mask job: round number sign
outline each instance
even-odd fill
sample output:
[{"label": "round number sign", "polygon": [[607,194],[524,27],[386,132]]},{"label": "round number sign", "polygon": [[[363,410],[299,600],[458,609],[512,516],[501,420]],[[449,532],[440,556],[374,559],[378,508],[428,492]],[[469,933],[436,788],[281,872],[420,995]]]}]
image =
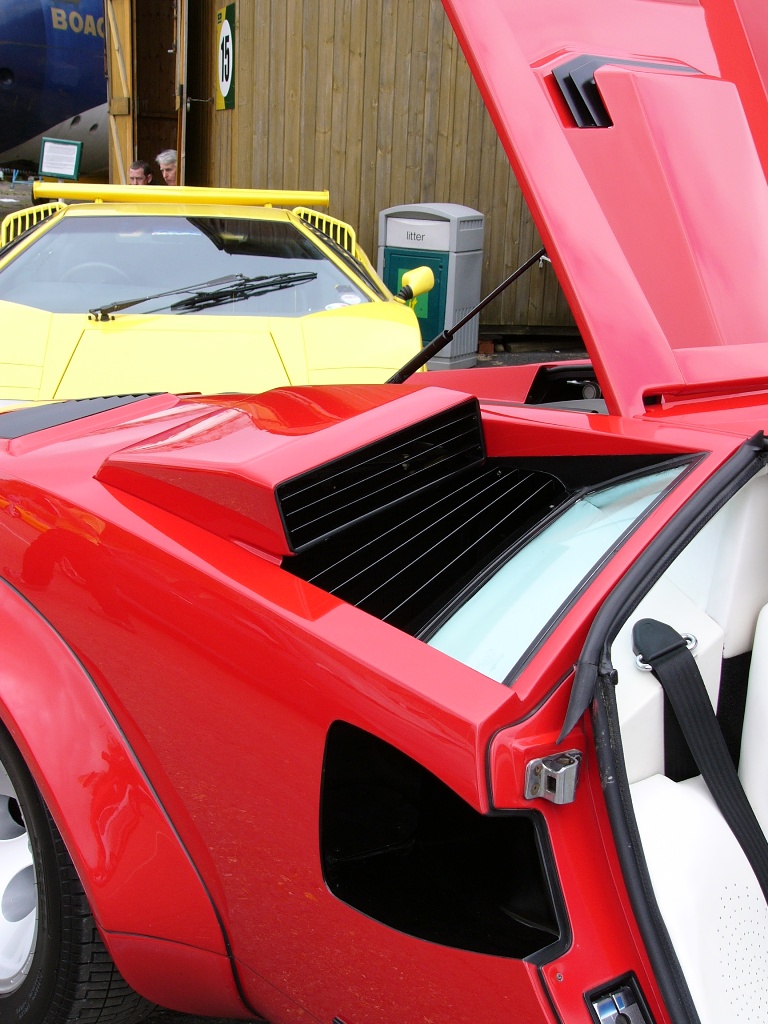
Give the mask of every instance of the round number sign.
[{"label": "round number sign", "polygon": [[222,97],[226,97],[230,90],[233,79],[233,43],[231,27],[228,20],[224,19],[221,24],[218,49],[218,66],[219,86]]}]

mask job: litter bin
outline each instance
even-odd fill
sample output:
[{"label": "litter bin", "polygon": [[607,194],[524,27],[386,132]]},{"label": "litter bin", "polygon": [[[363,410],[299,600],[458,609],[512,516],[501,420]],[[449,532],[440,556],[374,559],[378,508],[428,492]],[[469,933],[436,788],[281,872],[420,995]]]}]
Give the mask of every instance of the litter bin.
[{"label": "litter bin", "polygon": [[[484,217],[481,212],[458,204],[429,203],[398,206],[381,211],[379,217],[378,272],[393,294],[400,290],[403,273],[421,265],[428,265],[433,271],[436,280],[433,290],[417,299],[415,308],[424,344],[430,342],[447,327],[452,327],[479,302],[483,253]],[[469,368],[476,364],[479,323],[479,315],[465,325],[444,349],[429,361],[429,369]]]}]

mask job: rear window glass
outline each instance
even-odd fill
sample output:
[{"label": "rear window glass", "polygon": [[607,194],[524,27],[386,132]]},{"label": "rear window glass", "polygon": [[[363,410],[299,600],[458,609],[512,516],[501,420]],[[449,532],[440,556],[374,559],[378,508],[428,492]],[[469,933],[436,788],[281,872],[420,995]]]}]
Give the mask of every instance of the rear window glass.
[{"label": "rear window glass", "polygon": [[500,682],[507,679],[532,645],[546,632],[575,592],[586,585],[605,559],[683,471],[684,467],[677,467],[595,489],[580,496],[503,565],[497,572],[469,597],[431,637],[429,644],[467,665]]}]

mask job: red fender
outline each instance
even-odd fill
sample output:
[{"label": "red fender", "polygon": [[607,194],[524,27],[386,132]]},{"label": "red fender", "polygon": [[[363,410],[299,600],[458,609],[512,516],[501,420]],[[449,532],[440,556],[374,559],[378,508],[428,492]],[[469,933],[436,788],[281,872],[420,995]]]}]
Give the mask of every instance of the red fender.
[{"label": "red fender", "polygon": [[119,727],[86,670],[60,636],[26,599],[6,584],[0,587],[0,635],[3,639],[3,656],[0,671],[0,717],[15,741],[48,806],[78,872],[105,943],[123,976],[140,994],[171,1009],[233,1017],[252,1015],[240,997],[225,935],[210,894]]}]

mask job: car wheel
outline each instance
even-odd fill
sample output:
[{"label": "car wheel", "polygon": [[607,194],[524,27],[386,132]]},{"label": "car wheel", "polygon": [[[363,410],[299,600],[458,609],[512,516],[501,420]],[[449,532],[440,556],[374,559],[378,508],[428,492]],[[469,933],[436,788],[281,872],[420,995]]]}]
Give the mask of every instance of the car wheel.
[{"label": "car wheel", "polygon": [[121,977],[101,941],[82,886],[60,836],[23,761],[8,733],[0,726],[0,1020],[24,1024],[68,1024],[99,1019],[100,1024],[133,1024],[144,1019],[154,1007],[135,993]]}]

